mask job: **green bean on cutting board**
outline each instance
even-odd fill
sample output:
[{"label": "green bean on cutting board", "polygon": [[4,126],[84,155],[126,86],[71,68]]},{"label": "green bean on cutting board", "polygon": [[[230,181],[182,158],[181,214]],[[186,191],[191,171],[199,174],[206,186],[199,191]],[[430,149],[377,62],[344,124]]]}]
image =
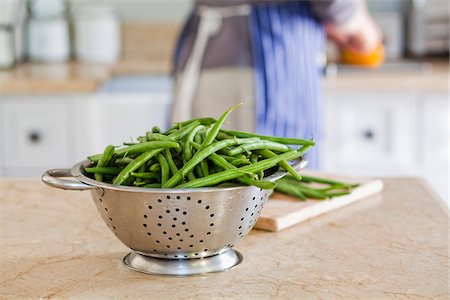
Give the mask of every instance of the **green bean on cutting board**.
[{"label": "green bean on cutting board", "polygon": [[[334,180],[303,175],[301,181],[298,181],[294,176],[288,175],[276,181],[277,186],[276,186],[275,190],[280,192],[297,198],[304,201],[306,198],[323,200],[329,198],[338,197],[352,193],[352,189],[358,187],[358,184],[354,184],[342,182]],[[316,184],[313,187],[312,183]],[[317,186],[318,183],[320,187]]]},{"label": "green bean on cutting board", "polygon": [[[217,119],[206,117],[176,123],[166,131],[162,131],[159,127],[155,126],[134,140],[126,141],[123,146],[107,146],[102,153],[89,156],[92,165],[85,168],[85,173],[96,180],[115,185],[125,185],[143,188],[191,188],[210,187],[226,184],[252,185],[262,189],[274,189],[279,192],[288,194],[302,200],[309,198],[324,199],[345,195],[351,192],[358,185],[310,176],[300,176],[289,163],[305,154],[315,144],[313,140],[260,135],[253,133],[222,129],[228,117],[241,103],[227,110]],[[290,174],[274,182],[265,180],[265,177],[280,169],[285,170]]]}]

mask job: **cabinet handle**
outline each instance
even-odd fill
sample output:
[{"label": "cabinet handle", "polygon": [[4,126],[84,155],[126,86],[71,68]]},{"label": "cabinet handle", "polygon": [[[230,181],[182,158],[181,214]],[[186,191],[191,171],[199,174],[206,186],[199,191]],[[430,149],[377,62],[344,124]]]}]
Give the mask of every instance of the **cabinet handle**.
[{"label": "cabinet handle", "polygon": [[363,133],[364,138],[367,140],[373,140],[375,137],[375,133],[370,129],[366,129]]},{"label": "cabinet handle", "polygon": [[28,139],[31,143],[36,144],[40,143],[42,139],[42,135],[39,131],[33,130],[28,135]]}]

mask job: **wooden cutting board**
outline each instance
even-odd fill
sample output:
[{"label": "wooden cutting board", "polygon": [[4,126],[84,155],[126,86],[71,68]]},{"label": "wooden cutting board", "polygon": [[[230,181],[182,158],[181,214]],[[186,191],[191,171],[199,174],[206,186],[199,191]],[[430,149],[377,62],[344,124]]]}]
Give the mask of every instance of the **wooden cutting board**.
[{"label": "wooden cutting board", "polygon": [[340,176],[313,172],[309,171],[303,171],[302,174],[332,179],[352,183],[358,183],[361,185],[354,189],[351,194],[333,198],[329,200],[320,200],[308,199],[305,201],[301,201],[295,198],[279,193],[274,193],[266,204],[255,226],[256,229],[271,231],[279,231],[307,220],[317,216],[356,202],[380,192],[383,188],[383,182],[379,179],[360,178]]}]

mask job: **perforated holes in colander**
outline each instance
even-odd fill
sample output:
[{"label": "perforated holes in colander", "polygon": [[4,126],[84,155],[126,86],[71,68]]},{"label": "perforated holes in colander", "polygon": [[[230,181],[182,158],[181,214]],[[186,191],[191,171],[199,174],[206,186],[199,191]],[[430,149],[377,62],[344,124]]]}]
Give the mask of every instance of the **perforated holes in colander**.
[{"label": "perforated holes in colander", "polygon": [[[241,216],[239,224],[237,228],[238,230],[238,236],[242,239],[253,227],[256,223],[261,211],[261,210],[265,203],[268,197],[267,193],[263,194],[265,195],[260,196],[256,196],[252,197],[252,203],[249,203],[243,212],[243,215]],[[255,201],[259,198],[260,201]]]},{"label": "perforated holes in colander", "polygon": [[106,215],[106,217],[109,221],[110,222],[106,222],[107,226],[111,228],[116,236],[117,234],[117,227],[114,225],[113,220],[109,215],[108,210],[105,203],[104,203],[102,198],[98,198],[98,202],[99,201],[101,206],[104,210]]},{"label": "perforated holes in colander", "polygon": [[[207,242],[207,237],[211,237],[212,229],[215,225],[214,221],[215,217],[215,213],[211,210],[211,206],[203,199],[198,198],[194,200],[191,196],[182,197],[182,196],[165,195],[147,204],[148,211],[143,216],[143,227],[148,230],[146,234],[151,243],[156,243],[157,247],[152,251],[174,258],[189,258],[182,252],[191,252]],[[207,232],[191,233],[189,225],[189,214],[182,204],[186,204],[182,201],[189,201],[195,208],[204,210],[209,221],[208,224]],[[180,201],[180,206],[177,207],[177,201]],[[167,200],[170,200],[170,205],[167,205]],[[196,252],[198,256],[203,254]],[[196,253],[192,253],[194,257]]]}]

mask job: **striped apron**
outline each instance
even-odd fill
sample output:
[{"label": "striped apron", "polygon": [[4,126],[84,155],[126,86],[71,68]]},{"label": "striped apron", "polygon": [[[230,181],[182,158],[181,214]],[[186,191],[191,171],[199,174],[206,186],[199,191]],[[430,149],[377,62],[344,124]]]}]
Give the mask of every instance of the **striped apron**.
[{"label": "striped apron", "polygon": [[318,145],[308,152],[309,168],[319,168],[322,130],[322,93],[321,80],[323,72],[323,65],[320,61],[320,54],[324,54],[325,44],[325,39],[322,26],[313,18],[307,1],[285,3],[280,5],[269,5],[255,6],[250,17],[250,30],[252,41],[252,51],[254,63],[256,122],[256,131],[261,134],[304,138],[314,138]]},{"label": "striped apron", "polygon": [[[248,14],[253,64],[254,112],[253,129],[261,134],[303,138],[314,138],[318,145],[308,152],[309,168],[316,169],[320,168],[320,154],[322,130],[321,114],[322,110],[322,96],[321,79],[323,72],[323,63],[319,59],[324,52],[325,46],[324,34],[321,26],[313,17],[309,7],[309,3],[305,1],[292,1],[271,5],[239,6],[234,10],[236,14]],[[187,113],[194,104],[195,93],[201,73],[200,67],[208,39],[220,30],[220,14],[233,14],[233,7],[225,8],[208,8],[200,12],[201,19],[196,40],[190,57],[186,65],[182,79],[178,89],[179,99],[175,99],[175,115],[178,120],[192,117]],[[175,60],[183,43],[184,37],[182,32],[176,51]]]}]

